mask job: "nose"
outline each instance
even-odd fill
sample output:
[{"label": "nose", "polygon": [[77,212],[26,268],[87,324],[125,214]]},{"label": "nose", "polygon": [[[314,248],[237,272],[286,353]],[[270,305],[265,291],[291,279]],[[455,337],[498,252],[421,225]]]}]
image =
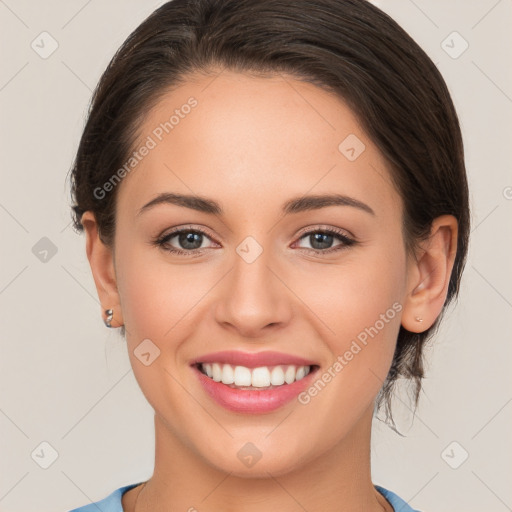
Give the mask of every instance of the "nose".
[{"label": "nose", "polygon": [[279,277],[279,271],[273,268],[274,264],[264,250],[256,260],[249,263],[237,254],[231,270],[223,280],[215,309],[215,320],[225,329],[232,330],[238,336],[248,338],[256,338],[268,335],[269,332],[281,329],[290,322],[292,315],[292,305],[291,292]]}]

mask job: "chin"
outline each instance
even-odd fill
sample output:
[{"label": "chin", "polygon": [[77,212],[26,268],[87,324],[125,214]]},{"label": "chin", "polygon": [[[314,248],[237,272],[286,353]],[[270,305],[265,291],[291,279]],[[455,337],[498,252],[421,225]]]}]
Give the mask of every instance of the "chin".
[{"label": "chin", "polygon": [[252,443],[248,442],[238,449],[233,450],[229,450],[234,456],[226,456],[212,460],[212,455],[210,452],[205,458],[210,465],[219,471],[241,478],[263,478],[267,479],[271,476],[277,477],[292,472],[300,467],[304,462],[304,457],[302,457],[295,451],[291,449],[289,454],[283,453],[283,449],[277,450],[270,448],[266,450],[258,450]]}]

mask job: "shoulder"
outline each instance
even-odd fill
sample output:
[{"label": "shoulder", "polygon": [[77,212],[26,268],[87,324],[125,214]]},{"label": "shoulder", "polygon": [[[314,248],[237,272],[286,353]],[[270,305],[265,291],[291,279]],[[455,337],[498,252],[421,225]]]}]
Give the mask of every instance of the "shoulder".
[{"label": "shoulder", "polygon": [[140,484],[137,483],[124,486],[117,489],[102,500],[74,509],[68,512],[98,512],[99,509],[103,512],[123,512],[122,503],[121,499],[124,493]]},{"label": "shoulder", "polygon": [[382,487],[378,485],[373,485],[387,500],[393,507],[396,512],[421,512],[412,508],[407,502],[391,491]]}]

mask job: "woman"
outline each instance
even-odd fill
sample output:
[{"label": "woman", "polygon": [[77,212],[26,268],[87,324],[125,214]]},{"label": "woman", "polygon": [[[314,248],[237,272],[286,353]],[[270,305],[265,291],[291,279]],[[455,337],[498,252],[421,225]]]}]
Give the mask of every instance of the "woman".
[{"label": "woman", "polygon": [[136,380],[155,412],[155,468],[151,479],[119,488],[101,502],[74,510],[150,511],[171,510],[227,511],[413,511],[396,493],[372,483],[370,463],[371,424],[374,413],[384,406],[387,420],[393,423],[390,406],[393,387],[399,377],[411,378],[417,403],[423,375],[422,347],[436,329],[448,303],[457,295],[468,245],[469,209],[462,140],[456,112],[443,79],[430,59],[392,19],[368,2],[357,0],[174,0],[161,6],[132,33],[112,60],[97,87],[71,175],[75,228],[85,231],[87,253],[107,327],[122,328]]}]

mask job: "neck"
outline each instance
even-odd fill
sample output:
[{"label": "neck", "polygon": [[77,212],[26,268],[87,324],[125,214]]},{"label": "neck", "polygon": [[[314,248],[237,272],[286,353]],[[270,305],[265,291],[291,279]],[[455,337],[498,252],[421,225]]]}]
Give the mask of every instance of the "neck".
[{"label": "neck", "polygon": [[[361,510],[368,512],[394,511],[392,507],[374,487],[371,481],[370,460],[370,446],[373,403],[349,434],[324,453],[320,453],[311,460],[298,462],[295,468],[282,474],[265,472],[266,476],[258,477],[240,477],[220,470],[210,464],[191,447],[185,445],[159,416],[155,414],[155,466],[153,474],[137,497],[136,512],[174,510],[213,512],[221,510],[227,512],[260,512],[268,510],[279,510],[283,512],[295,512],[302,509],[311,512],[335,512]],[[129,505],[135,501],[132,496],[123,500],[124,511],[132,511]]]}]

